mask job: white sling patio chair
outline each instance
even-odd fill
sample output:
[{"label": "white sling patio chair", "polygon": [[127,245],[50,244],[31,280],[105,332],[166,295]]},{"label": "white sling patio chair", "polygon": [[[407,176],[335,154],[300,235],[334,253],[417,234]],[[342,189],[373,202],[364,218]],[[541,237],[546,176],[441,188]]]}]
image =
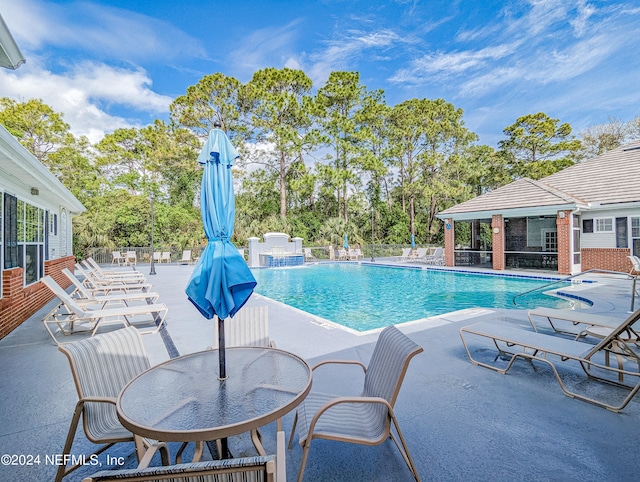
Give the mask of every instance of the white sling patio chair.
[{"label": "white sling patio chair", "polygon": [[171,253],[169,252],[162,252],[161,257],[161,262],[171,263]]},{"label": "white sling patio chair", "polygon": [[133,482],[152,481],[191,482],[247,482],[251,481],[276,482],[286,482],[286,464],[284,446],[284,432],[278,431],[276,455],[257,456],[174,465],[165,467],[159,467],[101,471],[83,480],[83,482]]},{"label": "white sling patio chair", "polygon": [[[269,338],[268,306],[245,306],[238,311],[232,318],[225,320],[224,330],[225,334],[225,347],[251,346],[270,347],[275,348],[277,343]],[[214,348],[217,348],[218,340],[218,325],[217,320],[214,324]]]},{"label": "white sling patio chair", "polygon": [[402,254],[399,256],[395,256],[396,260],[399,261],[406,261],[416,257],[413,253],[413,249],[410,247],[408,248],[403,248],[402,250]]},{"label": "white sling patio chair", "polygon": [[[79,398],[74,411],[69,431],[62,451],[63,461],[70,452],[81,416],[85,435],[94,444],[105,444],[90,455],[100,454],[116,443],[134,441],[133,434],[124,428],[119,421],[116,412],[116,401],[120,392],[129,381],[151,367],[139,333],[135,328],[128,328],[59,346],[59,350],[67,356]],[[147,467],[156,451],[160,451],[163,465],[168,465],[170,458],[166,444],[147,439],[140,439],[141,446],[135,446],[140,466]],[[67,475],[81,466],[82,460],[90,460],[90,456],[79,458],[81,462],[68,468],[66,464],[58,466],[55,481],[59,482]]]},{"label": "white sling patio chair", "polygon": [[111,265],[115,265],[116,264],[119,266],[124,263],[126,262],[126,257],[122,255],[119,251],[112,251],[112,261]]},{"label": "white sling patio chair", "polygon": [[42,320],[45,327],[56,344],[60,344],[49,325],[56,325],[64,335],[90,332],[93,337],[101,325],[109,323],[119,323],[126,327],[139,323],[133,321],[133,317],[151,315],[151,320],[147,319],[143,322],[148,325],[151,321],[155,323],[154,329],[140,333],[144,334],[158,332],[163,325],[169,308],[164,304],[148,304],[93,310],[81,306],[50,276],[45,276],[41,280],[60,301],[59,307]]},{"label": "white sling patio chair", "polygon": [[547,323],[554,332],[571,336],[578,338],[585,336],[587,327],[594,326],[613,329],[619,326],[625,320],[620,317],[598,314],[594,314],[584,311],[579,311],[567,309],[559,309],[543,307],[539,307],[528,311],[528,318],[534,330],[538,332],[538,324],[542,321]]},{"label": "white sling patio chair", "polygon": [[160,295],[156,292],[142,292],[142,291],[126,293],[122,291],[104,295],[96,294],[83,285],[81,281],[70,271],[66,267],[62,271],[65,276],[71,281],[75,288],[74,292],[70,295],[81,305],[100,305],[100,308],[104,308],[108,305],[113,304],[123,304],[128,306],[130,301],[144,301],[148,304],[152,304],[157,302]]},{"label": "white sling patio chair", "polygon": [[[419,480],[418,474],[401,431],[393,408],[397,398],[410,361],[416,355],[424,350],[392,325],[382,331],[376,344],[368,368],[358,361],[326,360],[314,366],[313,371],[326,364],[358,364],[364,369],[364,380],[362,392],[359,396],[338,396],[331,394],[311,392],[296,413],[289,442],[291,448],[298,420],[300,424],[299,443],[304,446],[298,478],[298,482],[302,480],[311,443],[315,439],[333,440],[368,445],[378,445],[391,438],[395,443],[415,479]],[[392,426],[396,429],[397,436],[393,434]]]},{"label": "white sling patio chair", "polygon": [[[623,410],[640,388],[640,356],[634,343],[638,340],[629,339],[630,330],[638,331],[636,324],[640,319],[640,310],[633,313],[608,334],[596,345],[510,326],[504,323],[486,322],[477,323],[461,328],[459,333],[471,363],[488,368],[503,374],[508,372],[518,358],[544,363],[551,368],[562,390],[567,396],[595,404],[616,412]],[[617,405],[608,400],[597,399],[588,394],[582,383],[575,383],[575,388],[569,387],[564,383],[561,371],[567,380],[577,378],[573,372],[565,373],[572,368],[567,364],[577,365],[588,379],[626,389],[627,393]],[[474,358],[469,347],[467,338],[485,342]],[[486,345],[494,346],[500,356],[491,361],[479,358],[487,353]],[[614,354],[619,362],[618,367],[610,366],[609,361],[609,354]],[[624,358],[634,364],[631,370],[620,363]],[[501,361],[507,359],[507,364],[503,368]],[[628,383],[629,378],[635,382]],[[575,389],[580,388],[580,393]]]},{"label": "white sling patio chair", "polygon": [[178,264],[184,265],[188,265],[192,263],[192,259],[191,255],[192,251],[190,250],[183,250],[181,259]]}]

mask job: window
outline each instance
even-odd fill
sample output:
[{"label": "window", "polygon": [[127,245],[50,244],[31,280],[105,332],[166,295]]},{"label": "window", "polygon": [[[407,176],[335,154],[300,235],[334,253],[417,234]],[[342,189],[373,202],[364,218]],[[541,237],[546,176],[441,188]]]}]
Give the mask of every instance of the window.
[{"label": "window", "polygon": [[613,218],[597,218],[593,221],[595,221],[595,232],[613,232]]},{"label": "window", "polygon": [[583,220],[583,228],[582,226],[583,233],[593,233],[594,231],[593,219],[587,219]]},{"label": "window", "polygon": [[632,254],[636,256],[640,256],[640,217],[631,217],[631,232],[632,250]]},{"label": "window", "polygon": [[[12,267],[19,266],[24,269],[24,277],[23,281],[25,285],[31,284],[39,280],[44,275],[44,250],[46,226],[45,225],[45,211],[42,209],[21,200],[17,200],[16,204],[15,216],[16,220],[15,224],[16,228],[15,238],[16,242],[16,263]],[[7,263],[5,259],[5,267]]]}]

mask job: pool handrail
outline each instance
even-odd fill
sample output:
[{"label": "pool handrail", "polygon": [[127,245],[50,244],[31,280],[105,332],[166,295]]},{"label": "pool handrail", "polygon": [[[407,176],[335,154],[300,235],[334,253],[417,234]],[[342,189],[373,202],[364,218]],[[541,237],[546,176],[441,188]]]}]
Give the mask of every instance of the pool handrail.
[{"label": "pool handrail", "polygon": [[560,283],[566,282],[584,275],[601,273],[602,274],[611,274],[622,275],[628,279],[632,279],[633,281],[632,293],[630,311],[634,311],[636,288],[636,281],[637,277],[625,272],[616,271],[600,269],[595,268],[559,279],[553,281],[541,286],[514,295],[512,299],[512,303],[517,306],[516,298],[530,293],[536,291],[549,288],[551,286]]}]

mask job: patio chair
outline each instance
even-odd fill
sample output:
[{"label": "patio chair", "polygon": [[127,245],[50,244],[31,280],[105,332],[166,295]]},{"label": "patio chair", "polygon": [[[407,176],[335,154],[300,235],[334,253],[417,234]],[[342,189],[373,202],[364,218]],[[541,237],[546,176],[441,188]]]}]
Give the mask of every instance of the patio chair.
[{"label": "patio chair", "polygon": [[[225,320],[224,330],[226,347],[252,346],[269,347],[276,348],[276,343],[269,338],[268,306],[245,306],[238,311],[232,318]],[[214,324],[214,348],[218,347],[218,325],[217,320]]]},{"label": "patio chair", "polygon": [[339,249],[338,252],[338,260],[347,260],[348,258],[348,254],[346,249]]},{"label": "patio chair", "polygon": [[119,266],[125,263],[126,261],[126,257],[122,255],[119,251],[112,251],[112,265],[116,264]]},{"label": "patio chair", "polygon": [[[300,422],[299,441],[303,449],[298,481],[302,480],[312,440],[317,439],[333,440],[368,445],[379,445],[390,437],[395,443],[415,479],[419,480],[418,474],[401,431],[393,409],[410,361],[416,355],[424,350],[391,324],[381,332],[370,361],[368,367],[358,361],[325,360],[314,366],[313,371],[326,364],[351,364],[360,365],[364,371],[364,379],[363,390],[359,396],[338,396],[331,394],[311,392],[296,413],[289,442],[291,448],[297,422]],[[397,437],[393,433],[392,424],[397,433]]]},{"label": "patio chair", "polygon": [[191,255],[192,251],[190,250],[183,250],[182,255],[182,257],[179,263],[179,264],[184,265],[188,265],[192,263],[192,260]]},{"label": "patio chair", "polygon": [[361,250],[362,249],[356,248],[354,249],[350,249],[348,253],[348,256],[349,260],[358,260],[363,257]]},{"label": "patio chair", "polygon": [[161,258],[161,262],[171,263],[171,253],[169,252],[162,252]]},{"label": "patio chair", "polygon": [[83,482],[103,482],[128,481],[132,482],[155,481],[189,482],[204,481],[229,482],[261,481],[268,482],[286,482],[286,464],[284,446],[284,432],[280,431],[277,434],[277,446],[275,455],[259,456],[191,463],[160,467],[101,471],[83,480]]},{"label": "patio chair", "polygon": [[311,248],[307,247],[306,247],[304,248],[303,249],[304,257],[305,261],[312,261],[317,259],[312,253]]},{"label": "patio chair", "polygon": [[[128,328],[59,346],[59,350],[67,356],[75,384],[79,400],[76,404],[68,434],[61,454],[64,461],[70,453],[81,416],[83,421],[83,429],[88,440],[96,444],[104,444],[90,455],[97,455],[119,442],[134,442],[133,434],[120,425],[116,412],[116,401],[119,394],[126,384],[136,376],[151,367],[139,333],[135,328]],[[140,439],[136,447],[139,462],[141,466],[148,466],[154,454],[160,450],[163,465],[168,465],[170,458],[166,444],[147,439]],[[55,480],[57,482],[81,466],[83,460],[91,460],[91,456],[75,458],[80,462],[70,467],[65,464],[58,467]]]},{"label": "patio chair", "polygon": [[58,308],[45,317],[43,321],[45,327],[56,344],[60,344],[49,326],[55,324],[65,336],[76,333],[90,333],[93,337],[101,325],[111,323],[120,323],[126,327],[134,325],[132,320],[133,316],[151,315],[156,326],[153,330],[141,332],[142,334],[158,332],[163,325],[169,308],[164,304],[149,304],[93,310],[83,307],[66,292],[54,279],[47,275],[40,279],[60,301]]},{"label": "patio chair", "polygon": [[155,252],[154,251],[153,256],[154,263],[160,263],[161,261],[161,252]]},{"label": "patio chair", "polygon": [[[601,341],[595,345],[537,332],[493,322],[480,322],[461,328],[460,335],[469,359],[473,364],[491,369],[505,375],[519,357],[532,362],[537,361],[547,364],[551,369],[565,395],[603,407],[615,412],[621,411],[630,401],[640,388],[640,356],[634,348],[628,334],[632,330],[637,331],[634,325],[640,318],[640,310],[633,313],[607,334],[603,335]],[[578,388],[583,388],[581,393],[566,386],[560,373],[559,365],[574,361],[589,379],[626,389],[629,393],[616,405],[607,400],[600,400],[588,395],[584,383],[573,383]],[[475,359],[472,355],[465,337],[489,341],[498,352],[498,356],[492,362]],[[632,362],[635,368],[631,370],[620,365],[623,358]],[[616,368],[609,364],[609,354],[614,354],[619,362]],[[564,373],[566,379],[575,381],[576,377],[575,373]],[[499,360],[507,360],[507,365],[503,368],[495,363]],[[487,350],[484,346],[478,353],[486,354]],[[635,384],[624,380],[635,379]],[[607,398],[612,398],[610,393]]]},{"label": "patio chair", "polygon": [[137,258],[136,251],[127,251],[126,256],[126,263],[124,264],[127,264],[135,266],[137,263]]},{"label": "patio chair", "polygon": [[632,255],[628,256],[628,257],[631,262],[632,266],[631,270],[630,270],[629,274],[636,276],[640,275],[640,257]]},{"label": "patio chair", "polygon": [[144,301],[148,304],[152,304],[157,302],[159,298],[159,294],[155,292],[143,292],[141,291],[128,293],[120,292],[116,292],[105,295],[95,294],[82,284],[74,274],[66,268],[61,271],[71,282],[74,285],[75,289],[71,296],[76,295],[75,298],[80,304],[93,305],[99,305],[103,308],[110,304],[115,303],[127,305],[131,301]]},{"label": "patio chair", "polygon": [[144,274],[138,271],[134,270],[104,270],[91,256],[82,261],[88,269],[96,273],[98,276],[108,278],[133,278],[142,279],[146,280]]}]

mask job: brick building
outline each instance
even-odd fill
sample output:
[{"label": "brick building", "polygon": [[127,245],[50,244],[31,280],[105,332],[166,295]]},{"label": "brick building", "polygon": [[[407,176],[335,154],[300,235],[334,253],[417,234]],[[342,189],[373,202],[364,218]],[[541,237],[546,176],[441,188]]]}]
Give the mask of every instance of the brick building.
[{"label": "brick building", "polygon": [[447,266],[466,265],[486,266],[497,270],[510,269],[538,269],[556,271],[561,274],[574,274],[594,268],[627,272],[631,270],[630,254],[640,256],[640,175],[640,140],[570,167],[540,180],[523,178],[490,192],[440,212],[437,216],[445,222],[445,262]]},{"label": "brick building", "polygon": [[5,336],[54,297],[39,280],[45,275],[51,275],[64,287],[70,283],[61,272],[64,267],[73,270],[75,261],[73,256],[72,237],[72,216],[85,210],[83,205],[28,151],[0,124],[0,339]]}]

